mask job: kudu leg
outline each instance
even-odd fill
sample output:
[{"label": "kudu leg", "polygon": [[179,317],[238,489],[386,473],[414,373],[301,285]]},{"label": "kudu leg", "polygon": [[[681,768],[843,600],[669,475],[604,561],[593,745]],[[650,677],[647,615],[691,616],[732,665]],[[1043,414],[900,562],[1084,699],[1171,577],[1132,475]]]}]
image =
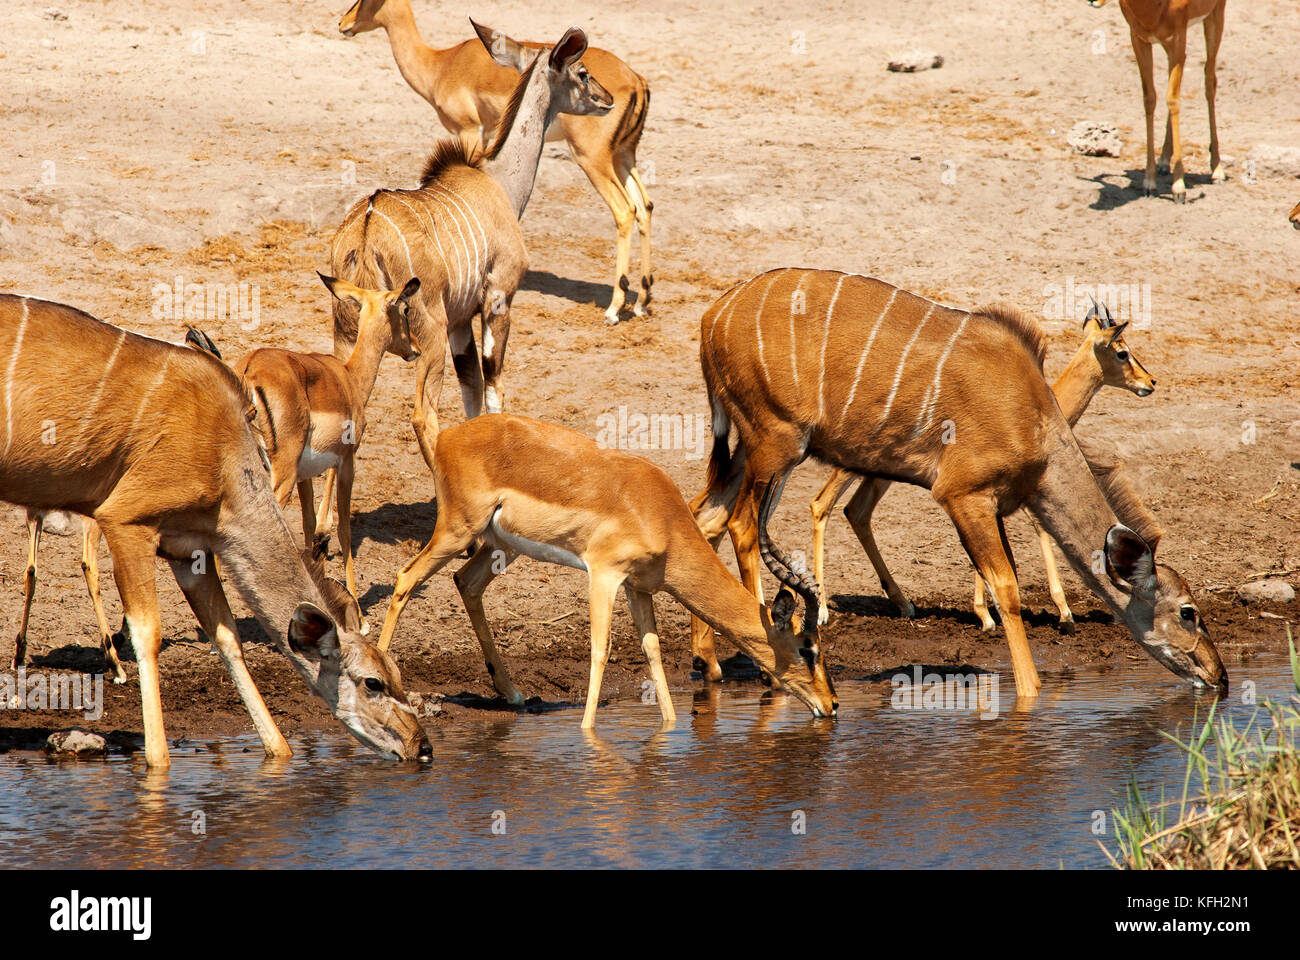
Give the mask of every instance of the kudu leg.
[{"label": "kudu leg", "polygon": [[996,630],[996,623],[992,617],[986,601],[985,582],[977,569],[974,575],[974,581],[972,605],[973,609],[980,621],[982,632],[991,633]]},{"label": "kudu leg", "polygon": [[505,664],[500,658],[481,598],[487,587],[516,558],[515,554],[484,545],[478,549],[470,561],[458,570],[453,577],[480,644],[487,670],[497,692],[513,706],[523,706],[525,698],[515,685]]},{"label": "kudu leg", "polygon": [[487,413],[501,413],[504,401],[503,378],[504,359],[510,331],[513,293],[499,287],[489,289],[482,316],[483,341],[482,376],[484,387],[484,406]]},{"label": "kudu leg", "polygon": [[964,547],[979,572],[992,588],[1001,614],[1009,648],[1018,697],[1031,698],[1038,696],[1041,684],[1031,653],[1021,615],[1020,600],[1015,571],[1001,518],[997,516],[991,498],[970,495],[951,500],[939,499],[957,529]]},{"label": "kudu leg", "polygon": [[[732,476],[719,479],[720,487],[707,487],[690,502],[690,509],[698,527],[715,551],[727,529],[727,525],[746,477],[745,470],[736,468],[743,466],[743,453],[739,452],[733,463]],[[716,682],[722,680],[722,672],[717,660],[713,627],[692,614],[691,633],[693,668],[701,673],[706,681]]]},{"label": "kudu leg", "polygon": [[845,515],[868,556],[886,594],[903,616],[911,619],[917,616],[916,608],[906,597],[888,569],[875,541],[871,526],[871,520],[875,507],[891,485],[891,481],[873,476],[864,481],[844,509]]},{"label": "kudu leg", "polygon": [[268,757],[288,758],[292,755],[291,749],[275,723],[244,661],[236,623],[214,567],[201,574],[196,574],[190,560],[170,561],[173,573],[202,629],[212,640],[252,721]]},{"label": "kudu leg", "polygon": [[640,637],[661,712],[663,730],[671,729],[675,723],[676,715],[661,658],[659,638],[653,607],[653,596],[625,585],[625,591],[635,626]]},{"label": "kudu leg", "polygon": [[83,538],[81,567],[93,607],[106,661],[113,674],[113,682],[119,684],[126,683],[126,676],[117,653],[99,592],[98,546],[101,535],[100,527],[91,519],[83,518]]},{"label": "kudu leg", "polygon": [[820,597],[818,620],[819,625],[827,624],[829,618],[824,571],[824,541],[825,531],[830,515],[839,499],[847,489],[858,478],[850,472],[836,468],[818,493],[809,504],[812,516],[814,575],[819,587]]},{"label": "kudu leg", "polygon": [[28,510],[26,520],[28,535],[28,555],[24,583],[24,602],[19,631],[16,637],[12,668],[16,669],[23,666],[26,657],[27,637],[30,611],[34,598],[37,570],[37,558],[44,517],[42,512]]},{"label": "kudu leg", "polygon": [[468,322],[463,326],[449,331],[448,339],[452,353],[453,365],[459,384],[462,397],[462,402],[467,418],[477,417],[483,412],[484,400],[484,377],[477,346],[474,339],[472,325]]}]

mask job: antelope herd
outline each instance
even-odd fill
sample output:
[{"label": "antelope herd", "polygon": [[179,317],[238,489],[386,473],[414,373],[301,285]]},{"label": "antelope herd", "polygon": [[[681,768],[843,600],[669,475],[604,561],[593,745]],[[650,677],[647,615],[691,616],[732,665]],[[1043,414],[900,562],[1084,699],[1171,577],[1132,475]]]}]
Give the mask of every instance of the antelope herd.
[{"label": "antelope herd", "polygon": [[[160,628],[154,562],[161,555],[226,667],[269,757],[291,753],[246,667],[224,583],[232,585],[305,682],[358,739],[389,758],[429,759],[432,752],[390,655],[401,613],[420,584],[456,558],[469,556],[454,577],[496,691],[512,705],[525,702],[497,650],[481,599],[490,582],[521,555],[587,572],[592,662],[582,727],[594,725],[617,593],[624,590],[666,725],[676,718],[661,657],[652,596],[663,591],[693,614],[692,648],[706,684],[723,677],[713,644],[718,632],[821,718],[839,711],[820,631],[828,621],[823,534],[832,508],[855,481],[861,483],[844,510],[890,598],[905,617],[917,615],[874,542],[870,518],[891,483],[926,487],[951,521],[975,568],[975,606],[985,631],[995,628],[983,597],[987,583],[1002,617],[1018,696],[1030,703],[1042,687],[1022,622],[1019,588],[1004,519],[1022,508],[1035,524],[1062,630],[1074,625],[1054,561],[1054,542],[1074,571],[1156,661],[1199,687],[1226,688],[1227,675],[1185,579],[1155,559],[1161,532],[1117,461],[1076,439],[1072,429],[1104,385],[1148,397],[1157,382],[1135,358],[1105,303],[1092,303],[1077,353],[1052,385],[1044,376],[1045,339],[1037,322],[1011,306],[956,310],[868,276],[815,269],[779,268],[734,285],[702,315],[699,358],[714,431],[705,487],[689,504],[661,468],[557,425],[504,412],[503,374],[512,303],[529,261],[519,221],[529,201],[545,141],[563,138],[613,214],[618,230],[616,277],[606,319],[618,323],[627,304],[633,227],[642,235],[641,287],[631,313],[643,315],[651,297],[650,202],[635,158],[650,99],[647,81],[573,27],[553,45],[518,41],[475,23],[476,36],[441,51],[421,41],[409,0],[359,0],[338,24],[346,36],[384,28],[400,72],[455,137],[436,146],[416,189],[376,189],[350,207],[330,245],[334,356],[257,348],[231,366],[197,330],[179,346],[112,326],[71,307],[24,296],[0,295],[0,373],[4,374],[0,498],[28,509],[29,546],[23,614],[12,663],[24,663],[42,523],[52,510],[83,516],[83,565],[109,667],[123,680],[98,593],[97,541],[106,539],[138,668],[148,766],[169,764],[159,689]],[[351,494],[369,398],[386,353],[415,364],[413,432],[431,474],[438,515],[428,543],[400,570],[378,640],[364,636],[350,532]],[[1178,101],[1188,25],[1204,21],[1213,180],[1224,179],[1214,115],[1215,55],[1223,32],[1224,0],[1121,1],[1141,72],[1147,131],[1146,192],[1155,190],[1153,41],[1169,52],[1168,123],[1161,163],[1172,163],[1174,199],[1185,198]],[[767,527],[793,469],[811,456],[834,470],[813,503],[813,579],[772,541]],[[436,409],[449,345],[467,420],[440,431]],[[335,491],[344,584],[328,577],[313,541],[326,528]],[[298,545],[281,512],[298,491],[304,540]],[[736,548],[738,581],[715,553],[724,532]],[[782,586],[765,604],[759,558]],[[311,478],[329,473],[318,512]]]}]

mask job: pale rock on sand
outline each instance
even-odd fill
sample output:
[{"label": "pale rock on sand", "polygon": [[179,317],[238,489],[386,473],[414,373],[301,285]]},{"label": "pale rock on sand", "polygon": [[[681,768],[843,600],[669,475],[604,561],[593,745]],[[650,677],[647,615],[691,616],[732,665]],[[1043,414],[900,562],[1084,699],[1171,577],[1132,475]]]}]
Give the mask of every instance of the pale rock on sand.
[{"label": "pale rock on sand", "polygon": [[1290,602],[1295,599],[1295,590],[1288,582],[1278,579],[1266,579],[1261,581],[1246,583],[1237,589],[1237,595],[1245,603],[1256,603],[1264,601],[1283,602]]},{"label": "pale rock on sand", "polygon": [[1120,156],[1122,144],[1118,128],[1113,125],[1097,121],[1083,120],[1073,125],[1066,138],[1068,143],[1078,153],[1089,156],[1105,156],[1116,157]]},{"label": "pale rock on sand", "polygon": [[888,70],[892,72],[912,73],[932,69],[937,69],[943,66],[944,58],[940,55],[931,51],[910,50],[892,57],[888,64]]}]

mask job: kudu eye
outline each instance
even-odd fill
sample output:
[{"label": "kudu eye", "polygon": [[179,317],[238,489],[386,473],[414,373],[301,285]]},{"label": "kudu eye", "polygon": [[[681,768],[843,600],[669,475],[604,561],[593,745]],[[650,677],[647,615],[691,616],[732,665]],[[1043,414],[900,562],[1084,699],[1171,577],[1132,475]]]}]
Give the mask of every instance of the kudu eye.
[{"label": "kudu eye", "polygon": [[1195,607],[1190,605],[1183,605],[1180,610],[1180,614],[1183,621],[1190,624],[1195,622],[1197,618],[1197,611]]},{"label": "kudu eye", "polygon": [[376,677],[367,677],[364,682],[367,689],[372,692],[377,693],[383,692],[384,686],[383,681]]}]

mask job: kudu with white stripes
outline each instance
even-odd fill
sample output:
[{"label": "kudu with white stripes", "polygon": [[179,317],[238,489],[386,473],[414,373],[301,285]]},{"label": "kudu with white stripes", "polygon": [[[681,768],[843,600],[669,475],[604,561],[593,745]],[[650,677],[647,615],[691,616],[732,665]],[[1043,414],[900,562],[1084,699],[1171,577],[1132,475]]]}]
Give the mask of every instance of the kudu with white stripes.
[{"label": "kudu with white stripes", "polygon": [[0,374],[3,378],[0,461],[0,499],[40,511],[65,510],[91,517],[100,528],[114,558],[114,574],[138,662],[147,764],[155,769],[169,764],[159,687],[160,622],[154,568],[155,556],[164,556],[205,633],[212,638],[270,756],[291,754],[244,663],[235,620],[221,583],[231,582],[302,678],[356,738],[387,756],[413,759],[430,755],[429,743],[406,699],[397,667],[371,644],[338,627],[325,592],[302,561],[276,504],[244,387],[226,364],[205,353],[128,332],[65,305],[20,296],[0,295]]},{"label": "kudu with white stripes", "polygon": [[[1071,429],[1075,426],[1098,391],[1104,386],[1127,390],[1145,398],[1153,392],[1156,382],[1134,356],[1122,336],[1129,323],[1117,324],[1106,307],[1093,302],[1083,322],[1084,341],[1052,386],[1053,393]],[[867,553],[886,593],[905,616],[915,617],[915,607],[908,601],[883,561],[871,529],[872,513],[892,481],[877,476],[864,482],[845,509],[845,514]],[[814,577],[821,588],[819,623],[829,622],[824,575],[824,532],[831,512],[841,495],[859,477],[837,467],[810,505],[813,522]],[[1073,633],[1074,621],[1059,576],[1050,537],[1028,513],[1024,513],[1037,535],[1047,574],[1050,595],[1057,606],[1062,632]],[[973,607],[986,633],[996,628],[984,599],[984,581],[975,573]]]},{"label": "kudu with white stripes", "polygon": [[[420,584],[471,547],[474,554],[454,576],[497,691],[514,705],[525,702],[496,652],[481,600],[488,584],[520,554],[585,571],[589,578],[592,661],[583,728],[593,727],[609,645],[610,619],[619,588],[623,586],[646,655],[664,722],[671,725],[675,717],[661,661],[652,597],[664,591],[721,632],[819,716],[834,716],[838,705],[818,642],[815,584],[790,572],[782,554],[766,537],[766,501],[759,527],[759,543],[771,570],[785,584],[769,611],[737,582],[702,537],[676,485],[661,468],[638,456],[603,448],[577,431],[541,421],[506,414],[467,421],[440,433],[436,446],[435,487],[438,510],[434,532],[426,546],[399,573],[378,647],[387,650],[403,608]],[[805,617],[796,617],[796,592],[804,599]]]},{"label": "kudu with white stripes", "polygon": [[[810,456],[852,472],[925,486],[950,516],[975,567],[993,589],[1004,621],[1018,695],[1033,698],[1041,687],[1021,618],[1018,586],[1002,518],[1023,505],[1056,540],[1070,564],[1155,659],[1196,685],[1224,687],[1227,676],[1186,583],[1173,569],[1155,562],[1155,544],[1121,521],[1088,465],[1042,373],[1044,342],[1038,324],[1014,310],[998,306],[973,313],[945,307],[875,279],[823,270],[780,269],[736,285],[704,314],[701,329],[701,363],[712,410],[714,437],[708,488],[693,502],[702,531],[715,542],[726,528],[733,538],[747,585],[756,588],[756,506],[775,483],[778,497],[792,469]],[[728,485],[732,478],[729,428],[734,423],[745,462],[734,509],[727,517]]]},{"label": "kudu with white stripes", "polygon": [[[392,289],[401,277],[418,277],[422,286],[411,302],[410,329],[418,351],[413,426],[426,463],[433,468],[433,445],[438,429],[436,408],[449,341],[467,417],[502,409],[501,377],[510,326],[510,306],[527,268],[527,255],[518,222],[531,196],[546,129],[558,113],[601,114],[613,105],[609,95],[584,69],[580,61],[588,43],[584,32],[574,26],[549,51],[532,62],[515,87],[490,150],[481,158],[470,157],[460,139],[441,142],[427,163],[419,189],[379,191],[352,207],[332,241],[332,274],[362,288]],[[357,334],[357,310],[338,300],[334,309],[334,353],[341,358],[350,353]],[[483,356],[480,364],[471,326],[475,315],[481,316]],[[432,398],[425,394],[432,377]]]}]

